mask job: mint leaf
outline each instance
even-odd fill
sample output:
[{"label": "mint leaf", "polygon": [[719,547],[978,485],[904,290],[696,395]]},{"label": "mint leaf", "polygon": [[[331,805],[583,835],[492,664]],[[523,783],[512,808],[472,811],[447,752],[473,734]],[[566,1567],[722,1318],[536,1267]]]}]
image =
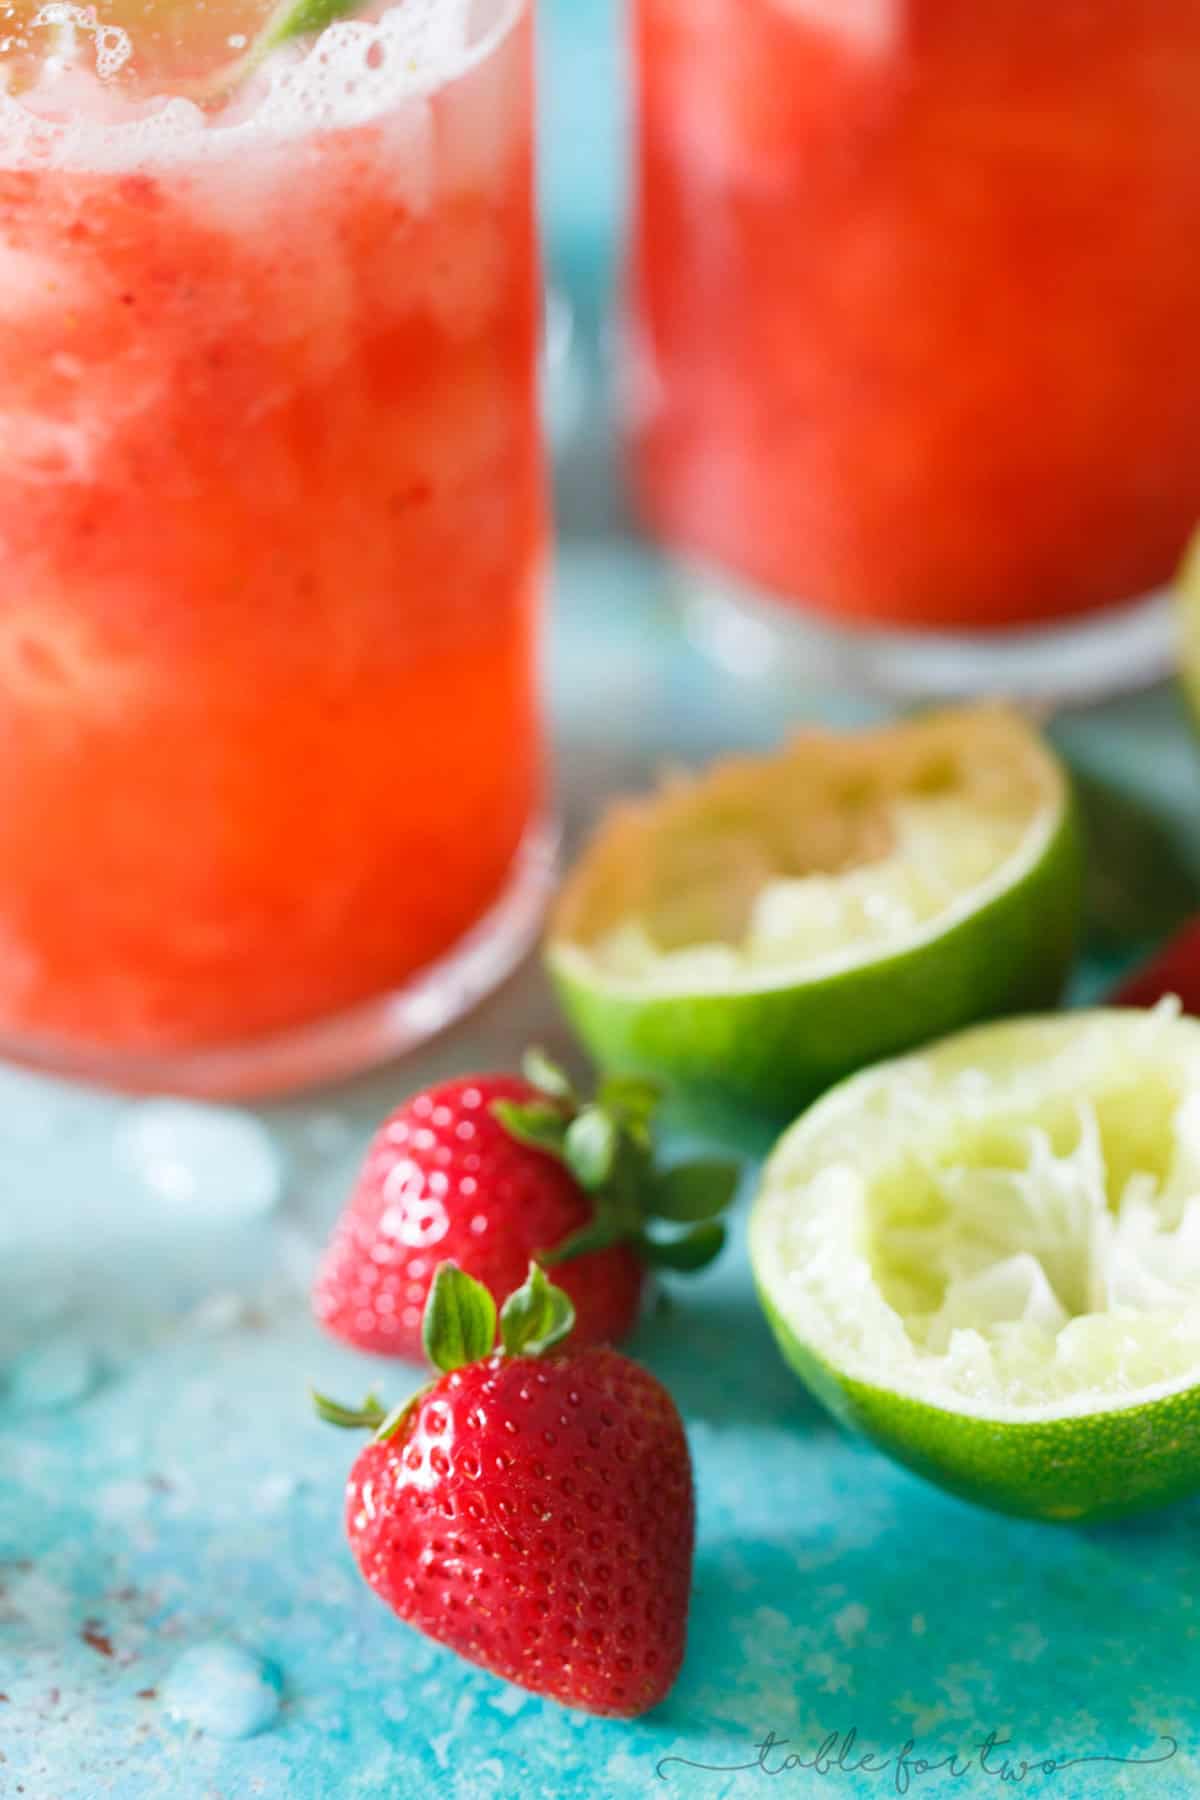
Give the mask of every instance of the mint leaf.
[{"label": "mint leaf", "polygon": [[[196,100],[213,101],[236,91],[258,68],[267,56],[279,46],[298,37],[314,35],[353,10],[353,0],[297,0],[291,9],[279,8],[267,19],[261,32],[246,48],[209,76],[187,86],[188,97]],[[203,6],[194,9],[202,14]]]},{"label": "mint leaf", "polygon": [[318,32],[353,9],[353,0],[297,0],[297,4],[279,23],[266,39],[263,47],[265,51],[299,36]]},{"label": "mint leaf", "polygon": [[527,1051],[522,1060],[522,1071],[527,1081],[549,1097],[559,1100],[573,1101],[575,1096],[571,1081],[567,1073],[540,1048],[534,1047]]},{"label": "mint leaf", "polygon": [[427,1299],[423,1322],[423,1343],[428,1360],[445,1373],[480,1360],[490,1354],[494,1346],[496,1333],[496,1306],[489,1289],[463,1272],[454,1262],[443,1262],[438,1267]]},{"label": "mint leaf", "polygon": [[654,1238],[644,1234],[638,1239],[637,1248],[644,1261],[653,1267],[681,1272],[693,1272],[706,1266],[719,1254],[725,1243],[725,1226],[718,1222],[707,1222],[696,1225],[692,1230],[672,1239]]},{"label": "mint leaf", "polygon": [[615,1121],[603,1108],[593,1105],[583,1109],[567,1128],[564,1145],[565,1157],[568,1167],[585,1190],[595,1192],[604,1186],[612,1174],[617,1152],[619,1133]]},{"label": "mint leaf", "polygon": [[687,1224],[711,1220],[724,1212],[731,1202],[739,1186],[741,1171],[736,1164],[711,1159],[682,1164],[657,1174],[648,1198],[648,1209],[659,1218],[676,1223]]},{"label": "mint leaf", "polygon": [[507,1355],[541,1355],[564,1339],[574,1327],[575,1313],[571,1300],[564,1291],[550,1283],[537,1263],[531,1263],[526,1283],[507,1298],[500,1314],[501,1341]]}]

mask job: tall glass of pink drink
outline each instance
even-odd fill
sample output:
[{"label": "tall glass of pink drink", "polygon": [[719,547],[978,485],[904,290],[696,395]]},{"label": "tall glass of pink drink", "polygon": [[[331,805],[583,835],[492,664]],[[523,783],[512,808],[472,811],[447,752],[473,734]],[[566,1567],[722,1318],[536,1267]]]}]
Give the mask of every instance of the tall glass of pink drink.
[{"label": "tall glass of pink drink", "polygon": [[540,288],[534,221],[530,10],[522,0],[402,0],[390,10],[277,51],[217,101],[156,95],[153,38],[129,51],[108,27],[73,21],[66,70],[39,65],[32,33],[0,116],[0,1045],[6,1054],[116,1082],[214,1092],[279,1088],[361,1064],[423,1037],[502,977],[529,940],[549,873],[534,661],[546,520],[535,373]]},{"label": "tall glass of pink drink", "polygon": [[644,518],[688,566],[696,613],[731,651],[774,661],[777,652],[888,686],[920,690],[997,685],[1050,692],[1124,685],[1160,671],[1167,651],[1163,603],[1139,604],[1166,584],[1200,513],[1200,280],[1197,97],[1200,93],[1200,7],[1178,0],[633,0],[640,137],[631,373],[637,493]]}]

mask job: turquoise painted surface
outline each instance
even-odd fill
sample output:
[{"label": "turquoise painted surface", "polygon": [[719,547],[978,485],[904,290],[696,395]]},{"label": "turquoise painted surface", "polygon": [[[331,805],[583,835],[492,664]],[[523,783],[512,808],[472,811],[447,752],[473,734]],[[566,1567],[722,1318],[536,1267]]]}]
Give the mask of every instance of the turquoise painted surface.
[{"label": "turquoise painted surface", "polygon": [[[509,1062],[530,1037],[566,1047],[539,974],[532,969],[414,1064],[237,1122],[209,1113],[170,1120],[115,1099],[0,1071],[0,1796],[5,1800],[391,1800],[426,1791],[457,1797],[805,1794],[986,1794],[1012,1784],[977,1761],[988,1732],[1013,1741],[988,1761],[1156,1756],[1168,1734],[1179,1753],[1150,1767],[1098,1761],[1028,1775],[1022,1790],[1080,1800],[1126,1794],[1174,1800],[1200,1792],[1198,1504],[1118,1527],[1062,1531],[990,1517],[942,1496],[836,1432],[783,1370],[755,1307],[739,1239],[723,1263],[644,1325],[635,1348],[672,1385],[688,1423],[700,1492],[700,1533],[689,1659],[669,1704],[633,1727],[568,1715],[474,1671],[400,1627],[360,1584],[340,1534],[341,1487],[355,1445],[308,1417],[305,1382],[353,1395],[379,1379],[399,1394],[410,1376],[328,1344],[309,1322],[303,1297],[313,1258],[375,1120],[411,1085],[452,1071]],[[567,455],[550,681],[567,819],[573,835],[612,788],[642,783],[661,761],[776,739],[788,721],[829,710],[815,695],[743,689],[716,675],[679,641],[654,562],[619,535],[599,426]],[[599,318],[620,185],[608,151],[619,113],[605,82],[615,66],[606,6],[562,0],[548,10],[548,195],[559,267],[589,321]],[[1148,798],[1187,860],[1200,840],[1200,759],[1172,697],[1163,694],[1069,721],[1058,734],[1076,762]],[[748,1764],[768,1731],[807,1763],[770,1780]],[[827,1735],[855,1730],[855,1748],[811,1767]],[[1080,985],[1094,990],[1120,958],[1115,949]],[[915,1763],[975,1757],[961,1776]],[[589,330],[583,363],[594,377],[602,354]],[[847,1770],[868,1751],[889,1768]]]}]

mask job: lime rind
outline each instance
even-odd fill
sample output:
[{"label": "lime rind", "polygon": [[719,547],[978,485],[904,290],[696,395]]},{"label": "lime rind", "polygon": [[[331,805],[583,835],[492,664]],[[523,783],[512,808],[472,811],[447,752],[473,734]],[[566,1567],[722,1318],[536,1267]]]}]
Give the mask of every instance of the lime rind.
[{"label": "lime rind", "polygon": [[561,964],[601,980],[612,993],[689,995],[709,988],[753,992],[789,979],[818,982],[861,964],[865,956],[918,949],[1021,879],[1046,854],[1066,799],[1063,771],[1025,723],[1005,708],[985,707],[935,714],[872,734],[805,733],[774,757],[730,759],[695,779],[677,778],[659,795],[615,809],[577,878],[568,884],[556,916],[555,953]]},{"label": "lime rind", "polygon": [[1042,1517],[1100,1516],[1171,1498],[1200,1484],[1200,1025],[1167,1006],[1151,1014],[1101,1013],[986,1027],[842,1085],[784,1137],[767,1166],[751,1225],[751,1257],[764,1306],[787,1359],[828,1408],[912,1467],[973,1499]]},{"label": "lime rind", "polygon": [[700,943],[672,951],[661,948],[644,919],[625,920],[590,947],[590,959],[617,983],[635,983],[654,993],[732,987],[747,992],[799,974],[818,981],[852,966],[870,951],[904,950],[952,924],[962,911],[983,903],[994,883],[1006,881],[1015,861],[1034,862],[1045,846],[1045,820],[1031,833],[1028,818],[990,818],[982,822],[968,802],[955,798],[897,802],[889,811],[894,843],[889,853],[840,873],[768,879],[754,896],[738,943]]},{"label": "lime rind", "polygon": [[[1023,720],[1000,708],[944,713],[855,739],[812,732],[781,758],[735,765],[616,811],[571,876],[552,921],[547,957],[565,1012],[600,1064],[662,1079],[694,1106],[786,1118],[847,1074],[983,1019],[1037,1011],[1056,1003],[1073,962],[1082,911],[1082,843],[1069,784],[1060,764]],[[802,781],[848,786],[876,768],[930,772],[965,755],[995,798],[974,818],[973,847],[954,868],[960,880],[947,904],[906,932],[862,934],[831,953],[827,944],[805,964],[773,956],[750,968],[730,941],[771,895],[781,857],[769,840],[755,861],[755,835],[789,833],[788,852],[821,863],[821,844],[804,842],[809,820],[830,861],[840,857],[843,890],[867,891],[880,863],[895,855],[894,819],[867,820],[860,847],[882,839],[882,853],[848,862],[846,834],[827,830],[799,798]],[[725,907],[726,943],[689,948],[658,977],[603,967],[592,947],[622,925],[635,927],[657,889],[680,929],[690,906],[710,919]],[[743,771],[765,767],[784,776],[764,825],[742,795]],[[941,842],[954,839],[942,807],[974,802],[969,794],[942,792],[922,821]],[[723,827],[706,843],[703,823],[713,803],[723,810]],[[966,864],[992,856],[992,872],[972,886]]]},{"label": "lime rind", "polygon": [[759,1295],[784,1357],[816,1398],[847,1428],[859,1432],[896,1461],[940,1487],[978,1505],[1024,1518],[1069,1523],[1118,1518],[1192,1495],[1200,1488],[1200,1399],[1194,1384],[1170,1383],[1141,1395],[1136,1405],[1102,1407],[1085,1416],[1054,1412],[1013,1420],[947,1409],[870,1382],[858,1381],[813,1356],[764,1289]]}]

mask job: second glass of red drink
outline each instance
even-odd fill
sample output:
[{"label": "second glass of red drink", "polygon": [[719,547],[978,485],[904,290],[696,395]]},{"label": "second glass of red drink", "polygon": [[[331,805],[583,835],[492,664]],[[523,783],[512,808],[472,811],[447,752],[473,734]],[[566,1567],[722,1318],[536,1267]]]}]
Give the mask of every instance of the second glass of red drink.
[{"label": "second glass of red drink", "polygon": [[1162,591],[1200,514],[1196,418],[1200,397],[1200,159],[1196,154],[1200,16],[1189,0],[1094,0],[1088,6],[1007,0],[634,0],[640,144],[629,377],[637,496],[644,518],[686,566],[694,616],[731,656],[751,662],[794,651],[805,666],[892,689],[933,692],[1002,686],[1055,695],[1129,685],[1162,673],[1169,653]]}]

